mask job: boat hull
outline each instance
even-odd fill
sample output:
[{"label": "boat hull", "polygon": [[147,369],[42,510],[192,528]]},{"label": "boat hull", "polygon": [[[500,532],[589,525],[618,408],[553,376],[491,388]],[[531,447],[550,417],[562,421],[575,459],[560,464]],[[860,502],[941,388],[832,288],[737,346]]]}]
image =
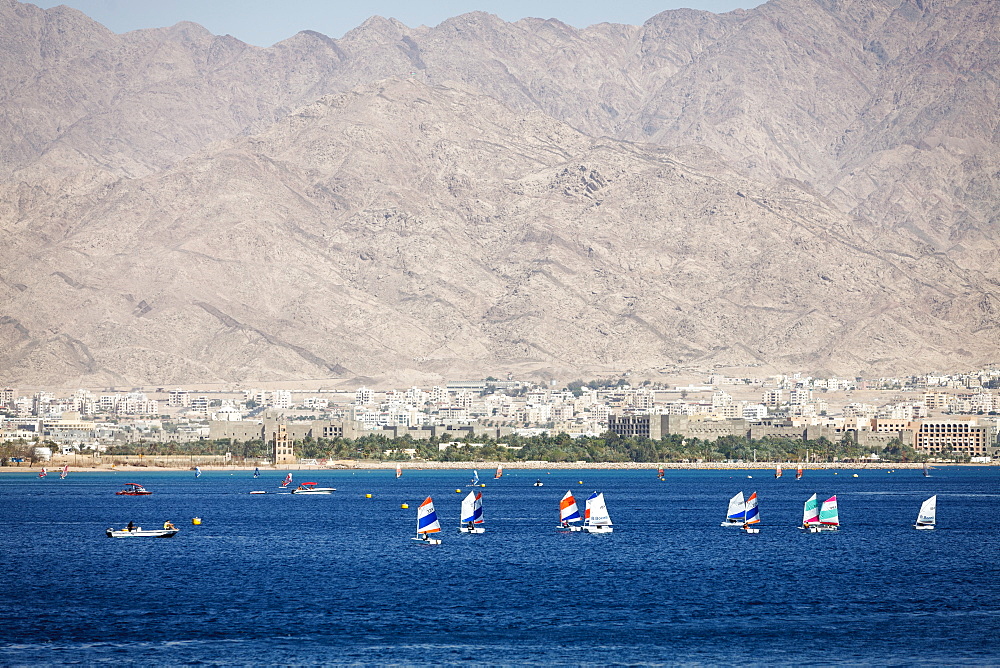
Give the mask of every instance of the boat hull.
[{"label": "boat hull", "polygon": [[477,534],[481,534],[485,533],[485,527],[478,526],[472,527],[463,526],[459,528],[461,533]]},{"label": "boat hull", "polygon": [[756,527],[752,527],[744,526],[742,528],[743,532],[747,533],[748,534],[759,534],[760,532],[760,528]]},{"label": "boat hull", "polygon": [[132,531],[124,530],[115,530],[109,527],[106,531],[107,537],[112,538],[170,538],[175,536],[180,531],[176,529],[156,530],[143,530],[140,528]]},{"label": "boat hull", "polygon": [[801,527],[799,528],[809,533],[835,532],[839,530],[839,526],[827,525],[812,525],[805,527]]},{"label": "boat hull", "polygon": [[555,528],[562,531],[578,532],[583,530],[583,527],[578,525],[572,525],[566,526],[560,525]]},{"label": "boat hull", "polygon": [[914,527],[917,530],[933,530],[935,529],[935,525],[925,524],[915,524]]},{"label": "boat hull", "polygon": [[605,525],[591,525],[589,526],[583,526],[582,529],[585,532],[593,534],[609,534],[613,532],[613,526]]},{"label": "boat hull", "polygon": [[334,488],[317,488],[315,489],[308,489],[304,490],[296,489],[291,491],[292,494],[330,494],[337,490]]},{"label": "boat hull", "polygon": [[727,520],[720,523],[720,526],[725,527],[741,527],[745,524],[741,521],[733,521]]},{"label": "boat hull", "polygon": [[117,495],[134,496],[140,496],[151,495],[153,492],[145,491],[138,492],[126,491],[120,491],[115,493]]},{"label": "boat hull", "polygon": [[438,545],[442,543],[442,539],[415,537],[411,537],[411,540],[422,543],[430,545]]}]

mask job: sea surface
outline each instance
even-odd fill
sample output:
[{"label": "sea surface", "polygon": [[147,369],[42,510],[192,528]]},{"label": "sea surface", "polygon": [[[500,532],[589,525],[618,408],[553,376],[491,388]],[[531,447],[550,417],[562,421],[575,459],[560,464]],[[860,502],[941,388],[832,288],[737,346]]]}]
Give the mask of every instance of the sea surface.
[{"label": "sea surface", "polygon": [[[814,471],[774,479],[772,471],[667,471],[664,482],[651,470],[510,470],[498,481],[481,469],[487,533],[473,536],[457,532],[460,500],[469,487],[472,470],[436,471],[348,471],[294,472],[295,479],[338,488],[332,496],[279,494],[285,471],[251,472],[71,472],[65,480],[22,472],[0,472],[0,665],[90,664],[315,665],[539,664],[550,665],[1000,665],[1000,468],[940,467],[927,479],[917,470]],[[592,491],[603,491],[616,530],[609,536],[557,531],[558,500],[569,489],[581,504]],[[838,496],[842,530],[833,534],[804,534],[798,530],[804,500],[813,493]],[[762,522],[759,536],[719,526],[732,494],[758,492]],[[431,495],[444,528],[439,547],[413,542],[417,505]],[[154,529],[171,519],[181,530],[173,539],[108,539],[104,530],[131,522]],[[938,529],[929,532],[912,529],[920,503],[938,494]],[[138,482],[154,493],[147,497],[115,496],[126,482]]]}]

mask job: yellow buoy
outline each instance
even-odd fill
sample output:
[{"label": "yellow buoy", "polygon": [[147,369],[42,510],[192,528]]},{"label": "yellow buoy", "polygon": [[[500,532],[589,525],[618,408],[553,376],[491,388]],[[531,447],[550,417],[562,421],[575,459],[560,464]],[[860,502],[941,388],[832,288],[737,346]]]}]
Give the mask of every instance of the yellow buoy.
[{"label": "yellow buoy", "polygon": [[401,505],[401,509],[407,509],[409,508],[408,504],[404,503],[402,504]]},{"label": "yellow buoy", "polygon": [[577,481],[579,482],[577,483],[582,485],[584,483],[581,481]]},{"label": "yellow buoy", "polygon": [[456,489],[455,492],[457,493],[461,493],[462,490],[460,489]]},{"label": "yellow buoy", "polygon": [[192,524],[195,525],[200,525],[201,523],[201,518],[199,517],[194,517],[196,518],[192,518]]},{"label": "yellow buoy", "polygon": [[859,477],[858,474],[853,474],[854,479],[855,478]]},{"label": "yellow buoy", "polygon": [[372,494],[368,493],[370,494],[366,494],[365,497],[369,499],[372,498]]},{"label": "yellow buoy", "polygon": [[485,488],[486,486],[486,484],[485,483],[481,483],[480,486],[481,487]]}]

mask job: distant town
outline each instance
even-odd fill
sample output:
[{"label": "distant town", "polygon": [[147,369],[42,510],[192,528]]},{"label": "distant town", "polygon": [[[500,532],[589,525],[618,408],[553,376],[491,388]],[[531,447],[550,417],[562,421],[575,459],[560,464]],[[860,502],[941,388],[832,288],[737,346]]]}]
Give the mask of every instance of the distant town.
[{"label": "distant town", "polygon": [[[841,444],[840,455],[877,462],[889,456],[932,461],[990,463],[999,455],[1000,367],[967,373],[869,379],[780,375],[758,378],[705,373],[682,385],[644,380],[632,386],[628,377],[544,385],[508,378],[456,381],[433,387],[379,390],[367,388],[294,390],[253,387],[237,390],[197,390],[180,387],[125,391],[19,392],[16,388],[0,386],[0,455],[4,466],[26,466],[73,457],[84,465],[115,463],[160,465],[219,464],[323,465],[350,458],[401,460],[444,459],[450,448],[467,457],[482,453],[498,460],[524,447],[525,439],[559,438],[554,462],[587,455],[574,454],[573,440],[590,445],[600,438],[626,439],[632,450],[608,450],[608,456],[659,461],[673,458],[751,462],[767,444],[782,443],[767,456],[817,462],[836,460],[837,448],[817,448],[814,444]],[[664,447],[639,453],[637,443],[662,442]],[[691,444],[730,444],[727,448],[700,447],[690,451]],[[363,449],[342,446],[353,441],[367,443]]]}]

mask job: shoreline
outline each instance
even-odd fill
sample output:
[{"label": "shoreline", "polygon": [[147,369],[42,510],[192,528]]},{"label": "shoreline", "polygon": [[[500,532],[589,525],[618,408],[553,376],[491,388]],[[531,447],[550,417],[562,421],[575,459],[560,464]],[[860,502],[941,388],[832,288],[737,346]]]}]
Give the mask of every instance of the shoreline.
[{"label": "shoreline", "polygon": [[[642,470],[655,471],[660,468],[667,470],[709,470],[772,471],[780,464],[787,474],[793,475],[795,470],[800,464],[796,462],[725,463],[721,462],[681,463],[598,462],[578,463],[534,461],[526,462],[390,462],[341,460],[325,465],[255,466],[237,465],[198,465],[202,471],[251,471],[259,467],[261,472],[282,471],[394,470],[399,463],[404,470],[458,470],[479,469],[487,471],[501,465],[507,470]],[[901,463],[885,462],[841,462],[801,464],[803,470],[832,470],[922,469],[924,463],[910,462]],[[112,464],[74,466],[69,462],[71,472],[101,472],[114,471],[137,472],[173,472],[194,471],[194,466],[171,466]],[[0,466],[0,472],[40,473],[42,467]],[[998,466],[999,462],[981,463],[948,463],[930,463],[932,468],[959,466]],[[53,463],[47,468],[47,474],[58,476],[62,466],[68,462]]]}]

